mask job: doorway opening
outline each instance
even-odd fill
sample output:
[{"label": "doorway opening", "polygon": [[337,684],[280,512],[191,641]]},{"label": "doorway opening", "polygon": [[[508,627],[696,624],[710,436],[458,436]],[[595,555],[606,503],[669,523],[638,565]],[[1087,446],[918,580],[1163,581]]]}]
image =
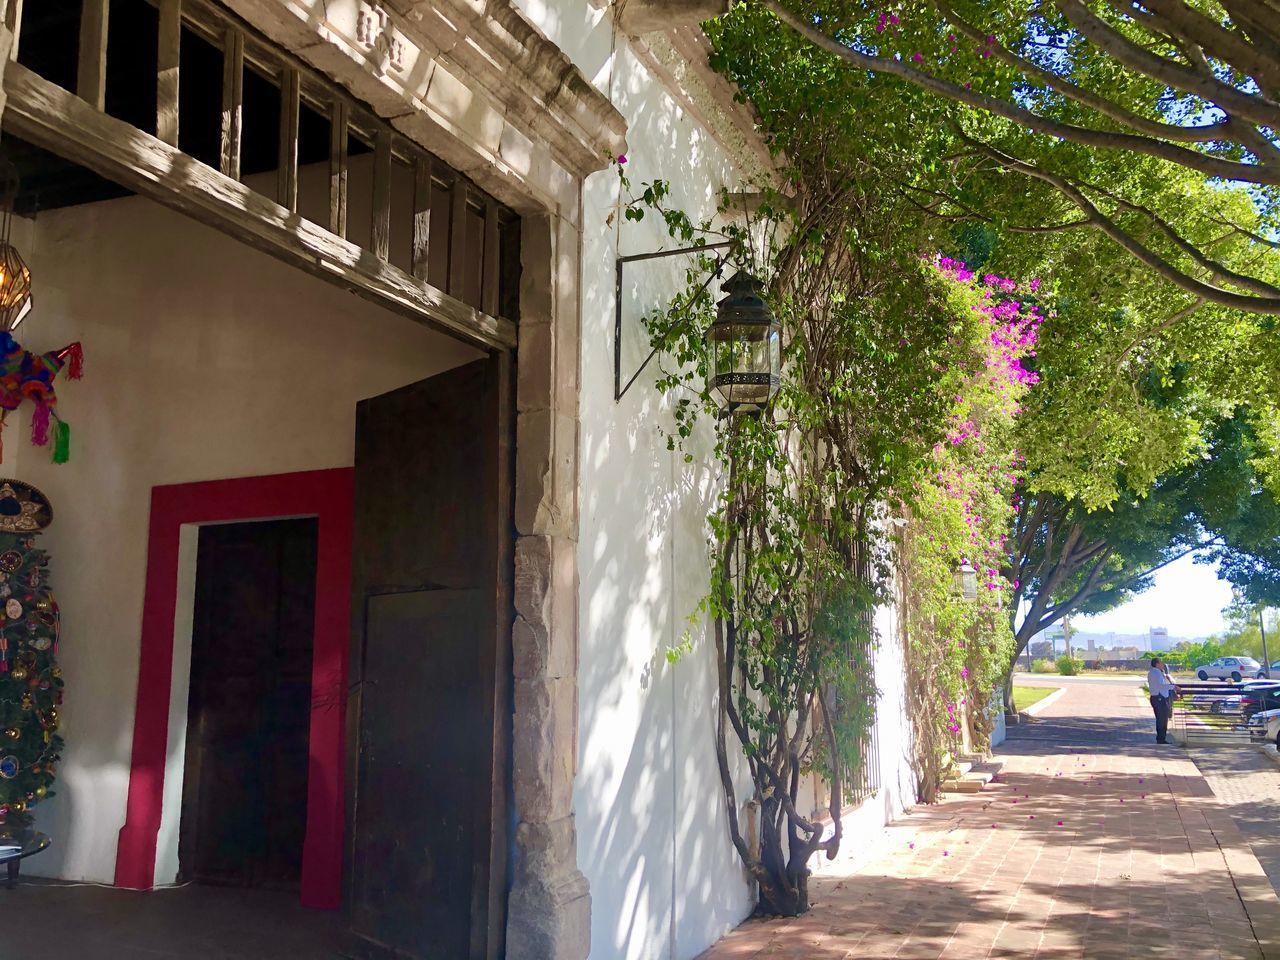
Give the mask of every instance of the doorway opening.
[{"label": "doorway opening", "polygon": [[317,561],[318,518],[307,518],[205,525],[199,531],[184,780],[179,841],[179,880],[211,884],[286,889],[297,888],[301,877],[308,804],[309,735],[311,719]]}]

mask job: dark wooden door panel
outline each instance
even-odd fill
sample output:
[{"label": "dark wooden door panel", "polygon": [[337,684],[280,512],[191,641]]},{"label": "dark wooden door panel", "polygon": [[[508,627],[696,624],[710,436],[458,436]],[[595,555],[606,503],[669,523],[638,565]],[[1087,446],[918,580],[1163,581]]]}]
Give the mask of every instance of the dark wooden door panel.
[{"label": "dark wooden door panel", "polygon": [[183,879],[224,884],[290,886],[299,881],[306,807],[317,530],[314,518],[207,526],[200,530],[180,848],[180,869]]},{"label": "dark wooden door panel", "polygon": [[501,955],[505,889],[510,666],[511,486],[509,475],[509,357],[479,361],[359,404],[357,418],[352,677],[348,722],[351,845],[348,866],[349,955],[420,960],[490,960]]},{"label": "dark wooden door panel", "polygon": [[364,695],[368,703],[420,705],[423,724],[408,723],[400,710],[367,708],[362,715],[360,785],[354,842],[352,922],[356,930],[423,958],[465,958],[470,954],[474,862],[487,846],[488,838],[475,836],[475,783],[488,778],[488,751],[480,736],[483,704],[470,695],[479,682],[475,651],[453,638],[482,638],[488,616],[484,592],[440,590],[372,596],[368,603]]}]

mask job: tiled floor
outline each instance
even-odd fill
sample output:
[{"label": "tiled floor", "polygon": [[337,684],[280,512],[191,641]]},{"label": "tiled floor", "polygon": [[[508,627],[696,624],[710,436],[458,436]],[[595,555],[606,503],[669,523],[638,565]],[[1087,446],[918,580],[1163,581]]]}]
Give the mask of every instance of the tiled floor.
[{"label": "tiled floor", "polygon": [[1145,734],[1143,705],[1129,686],[1073,687],[1035,722],[1020,729],[1002,751],[1007,764],[997,783],[982,792],[922,809],[889,829],[884,844],[857,866],[813,878],[815,909],[795,920],[748,921],[702,958],[876,958],[1072,957],[1093,960],[1147,957],[1280,957],[1280,904],[1244,837],[1182,749],[1155,746]]},{"label": "tiled floor", "polygon": [[11,960],[37,956],[43,960],[336,960],[341,926],[337,914],[302,909],[296,893],[193,886],[148,893],[92,886],[57,885],[24,880],[15,890],[0,889],[0,959]]}]

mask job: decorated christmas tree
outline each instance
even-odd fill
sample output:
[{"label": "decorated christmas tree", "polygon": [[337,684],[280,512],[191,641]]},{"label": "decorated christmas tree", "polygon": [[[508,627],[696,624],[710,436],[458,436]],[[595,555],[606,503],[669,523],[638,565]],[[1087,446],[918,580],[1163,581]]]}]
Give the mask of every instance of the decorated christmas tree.
[{"label": "decorated christmas tree", "polygon": [[0,731],[0,825],[11,828],[29,823],[31,807],[50,795],[63,740],[56,734],[64,686],[58,662],[59,609],[49,588],[46,553],[35,545],[40,532],[53,520],[49,502],[38,490],[17,480],[0,480]]}]

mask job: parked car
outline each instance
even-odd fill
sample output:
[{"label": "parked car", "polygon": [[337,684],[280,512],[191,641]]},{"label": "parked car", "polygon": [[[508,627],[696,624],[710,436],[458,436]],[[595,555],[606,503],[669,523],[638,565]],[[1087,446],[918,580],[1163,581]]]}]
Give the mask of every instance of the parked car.
[{"label": "parked car", "polygon": [[1245,681],[1241,686],[1238,694],[1222,696],[1212,696],[1198,699],[1209,699],[1209,709],[1212,714],[1222,715],[1240,713],[1247,719],[1258,713],[1280,709],[1280,682],[1269,680]]},{"label": "parked car", "polygon": [[1255,713],[1249,720],[1251,739],[1265,740],[1275,743],[1280,750],[1280,708]]},{"label": "parked car", "polygon": [[1272,677],[1280,678],[1280,659],[1271,663],[1269,670]]},{"label": "parked car", "polygon": [[1227,679],[1237,683],[1246,678],[1265,678],[1265,672],[1261,664],[1249,657],[1223,657],[1197,668],[1196,675],[1202,681],[1212,678]]}]

